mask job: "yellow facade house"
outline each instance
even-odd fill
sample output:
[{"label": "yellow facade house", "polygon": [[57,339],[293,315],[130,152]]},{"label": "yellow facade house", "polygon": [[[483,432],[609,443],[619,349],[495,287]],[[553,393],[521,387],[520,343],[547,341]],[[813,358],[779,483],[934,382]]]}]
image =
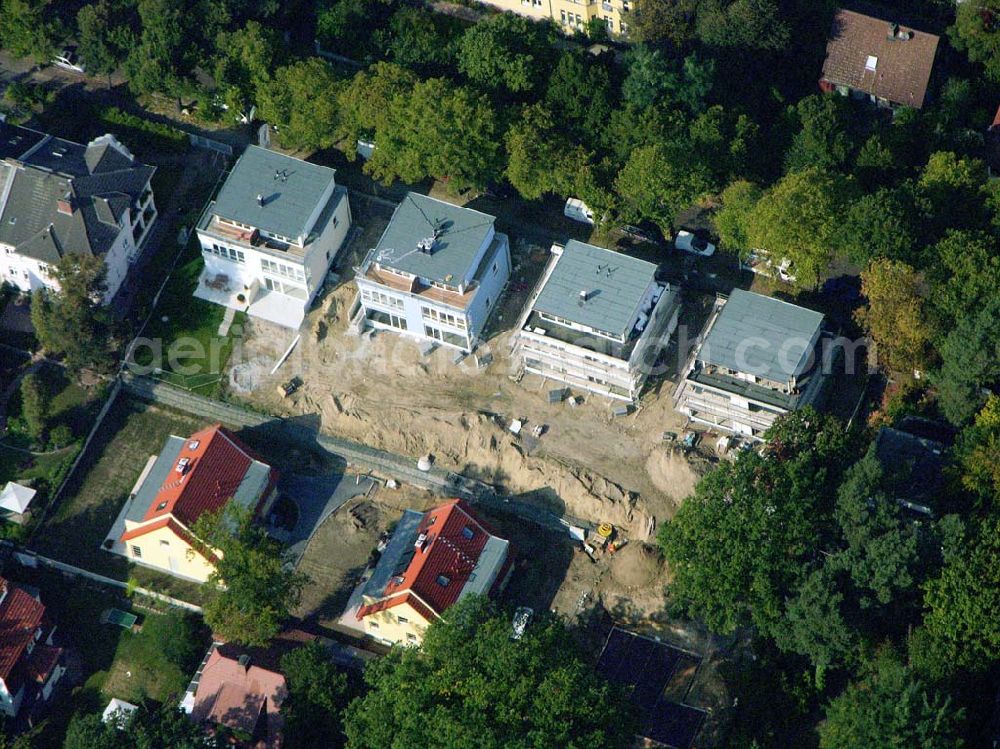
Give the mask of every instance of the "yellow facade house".
[{"label": "yellow facade house", "polygon": [[509,542],[497,536],[473,514],[470,507],[463,500],[453,500],[425,512],[407,510],[397,525],[373,572],[362,590],[362,603],[356,614],[368,636],[387,644],[419,645],[427,627],[455,602],[468,595],[493,595],[502,590],[510,574],[512,557]]},{"label": "yellow facade house", "polygon": [[599,19],[605,24],[612,35],[621,36],[628,34],[629,15],[635,10],[635,0],[602,0],[587,2],[575,2],[571,0],[483,0],[485,4],[539,20],[549,19],[557,23],[564,32],[568,34],[578,30],[583,32],[591,19]]},{"label": "yellow facade house", "polygon": [[196,582],[205,582],[215,569],[216,555],[197,541],[190,529],[204,513],[220,511],[231,500],[257,514],[266,514],[276,495],[277,471],[261,461],[239,442],[231,432],[220,425],[213,425],[187,438],[170,436],[159,456],[151,458],[124,510],[124,530],[117,541],[124,546],[123,554],[132,562]]}]

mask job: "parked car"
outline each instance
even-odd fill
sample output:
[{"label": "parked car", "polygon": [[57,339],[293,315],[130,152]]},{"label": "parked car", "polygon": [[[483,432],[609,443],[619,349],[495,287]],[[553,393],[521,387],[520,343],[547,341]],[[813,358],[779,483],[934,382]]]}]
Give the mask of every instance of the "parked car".
[{"label": "parked car", "polygon": [[674,241],[675,247],[680,250],[693,254],[705,257],[711,256],[715,251],[715,245],[689,231],[681,229],[677,234]]},{"label": "parked car", "polygon": [[52,64],[64,69],[83,74],[85,71],[83,66],[79,59],[75,48],[69,47],[60,51],[52,61]]},{"label": "parked car", "polygon": [[511,638],[515,640],[521,639],[533,615],[533,608],[521,606],[517,608],[514,615],[512,625],[512,633]]},{"label": "parked car", "polygon": [[564,215],[573,220],[592,225],[594,224],[594,213],[582,200],[575,198],[568,198],[564,207]]}]

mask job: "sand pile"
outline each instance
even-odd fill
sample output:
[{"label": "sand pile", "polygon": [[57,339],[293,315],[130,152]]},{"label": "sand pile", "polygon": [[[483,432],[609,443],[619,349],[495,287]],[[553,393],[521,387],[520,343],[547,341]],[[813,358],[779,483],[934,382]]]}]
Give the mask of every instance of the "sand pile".
[{"label": "sand pile", "polygon": [[700,476],[693,466],[678,452],[672,452],[666,449],[657,448],[652,451],[647,459],[646,466],[650,479],[656,488],[670,497],[678,505],[686,498],[693,493]]},{"label": "sand pile", "polygon": [[611,557],[610,567],[611,573],[616,583],[628,589],[644,588],[651,585],[663,572],[663,564],[658,551],[653,547],[641,542],[631,542]]}]

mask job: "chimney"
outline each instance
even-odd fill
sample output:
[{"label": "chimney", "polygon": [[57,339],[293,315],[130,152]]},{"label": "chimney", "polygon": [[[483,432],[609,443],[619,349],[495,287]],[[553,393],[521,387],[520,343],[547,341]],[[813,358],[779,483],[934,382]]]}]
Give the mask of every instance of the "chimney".
[{"label": "chimney", "polygon": [[587,301],[590,296],[590,292],[586,289],[584,289],[579,291],[579,299],[581,304]]},{"label": "chimney", "polygon": [[67,215],[72,215],[74,210],[73,202],[70,194],[68,192],[65,196],[57,200],[57,210],[60,214]]},{"label": "chimney", "polygon": [[250,665],[251,659],[248,654],[241,654],[238,658],[238,664],[245,669],[248,669]]},{"label": "chimney", "polygon": [[264,204],[264,198],[262,194],[258,194],[256,198],[257,202],[259,206],[263,206]]}]

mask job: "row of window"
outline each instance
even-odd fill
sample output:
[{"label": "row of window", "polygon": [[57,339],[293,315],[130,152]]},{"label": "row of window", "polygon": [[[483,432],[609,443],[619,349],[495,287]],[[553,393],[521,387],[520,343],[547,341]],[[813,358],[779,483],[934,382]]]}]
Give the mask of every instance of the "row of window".
[{"label": "row of window", "polygon": [[287,278],[301,282],[305,282],[305,277],[302,269],[294,266],[289,266],[266,259],[262,259],[261,263],[264,270],[281,276]]},{"label": "row of window", "polygon": [[384,325],[388,325],[402,331],[406,331],[408,327],[406,319],[400,316],[373,309],[369,311],[368,318],[373,321]]},{"label": "row of window", "polygon": [[459,316],[441,311],[435,308],[427,307],[421,307],[422,314],[423,318],[446,324],[460,329],[465,330],[467,326],[465,317]]},{"label": "row of window", "polygon": [[[406,641],[415,643],[417,640],[417,636],[413,633],[406,633]],[[374,621],[369,621],[369,628],[372,630],[378,630],[379,626],[378,622]],[[404,619],[400,618],[401,621],[405,621]]]},{"label": "row of window", "polygon": [[[582,30],[584,22],[580,14],[560,10],[560,20],[563,25],[568,25]],[[610,15],[603,16],[606,26],[609,31],[614,32],[614,20]],[[623,20],[620,24],[620,32],[623,34],[627,33],[627,25]],[[623,5],[623,10],[627,13],[629,9],[627,1]],[[606,9],[610,10],[611,6],[605,2]]]},{"label": "row of window", "polygon": [[222,246],[212,243],[210,250],[212,253],[235,262],[245,263],[245,256],[244,251]]},{"label": "row of window", "polygon": [[401,298],[389,295],[382,292],[365,288],[361,290],[362,299],[367,302],[378,304],[395,309],[403,309],[404,305]]}]

